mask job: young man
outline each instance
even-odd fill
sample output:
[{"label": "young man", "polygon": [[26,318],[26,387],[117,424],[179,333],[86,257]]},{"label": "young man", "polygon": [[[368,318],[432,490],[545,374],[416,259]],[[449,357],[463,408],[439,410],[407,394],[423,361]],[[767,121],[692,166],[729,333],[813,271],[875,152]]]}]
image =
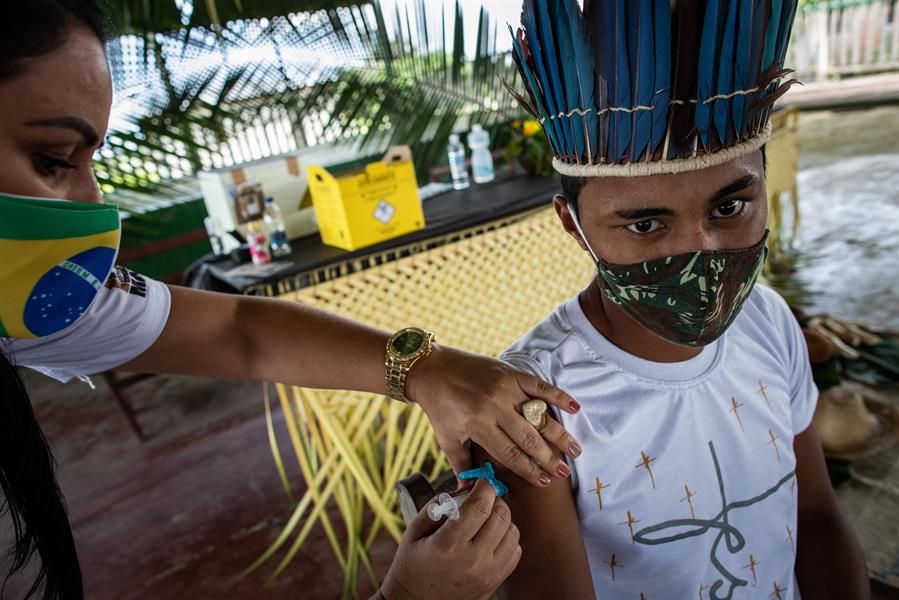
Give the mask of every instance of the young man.
[{"label": "young man", "polygon": [[584,409],[578,415],[554,414],[583,445],[583,454],[572,468],[571,483],[558,481],[545,490],[532,490],[510,475],[508,502],[521,535],[523,558],[500,592],[503,598],[703,599],[758,598],[868,598],[864,559],[832,492],[812,418],[817,398],[803,337],[786,303],[772,290],[754,283],[764,263],[767,213],[764,154],[770,104],[784,89],[782,64],[796,2],[695,2],[586,0],[583,15],[575,1],[526,2],[514,52],[530,99],[519,98],[541,121],[564,180],[554,205],[564,229],[597,264],[597,278],[510,348],[502,358],[578,397]]}]

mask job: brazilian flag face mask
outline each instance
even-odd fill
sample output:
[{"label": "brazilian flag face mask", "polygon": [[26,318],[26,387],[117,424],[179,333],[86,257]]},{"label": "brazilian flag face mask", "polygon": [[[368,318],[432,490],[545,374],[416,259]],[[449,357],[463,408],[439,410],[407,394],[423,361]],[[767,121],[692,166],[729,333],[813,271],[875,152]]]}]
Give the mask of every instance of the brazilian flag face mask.
[{"label": "brazilian flag face mask", "polygon": [[104,284],[115,263],[120,239],[120,220],[117,207],[107,205],[21,197],[0,194],[0,337],[31,338],[47,336],[68,327],[84,314]]}]

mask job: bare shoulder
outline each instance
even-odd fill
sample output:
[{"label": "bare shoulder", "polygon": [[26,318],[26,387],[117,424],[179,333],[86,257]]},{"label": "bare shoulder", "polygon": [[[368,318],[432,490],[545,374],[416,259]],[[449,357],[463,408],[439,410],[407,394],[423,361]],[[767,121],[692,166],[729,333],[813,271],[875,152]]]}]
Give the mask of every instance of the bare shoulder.
[{"label": "bare shoulder", "polygon": [[[498,476],[510,489],[504,498],[511,509],[513,521],[520,531],[521,559],[518,566],[497,592],[500,600],[511,599],[522,600],[558,597],[577,599],[595,599],[587,558],[582,539],[573,496],[569,480],[554,479],[549,486],[542,488],[531,485],[500,465],[497,469]],[[476,465],[492,458],[479,448],[474,448],[473,455]]]}]

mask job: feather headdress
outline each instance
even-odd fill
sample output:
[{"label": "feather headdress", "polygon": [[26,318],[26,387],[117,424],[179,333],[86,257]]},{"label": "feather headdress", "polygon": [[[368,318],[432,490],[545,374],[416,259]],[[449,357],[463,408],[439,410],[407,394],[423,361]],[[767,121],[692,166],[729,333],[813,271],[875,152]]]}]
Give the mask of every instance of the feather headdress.
[{"label": "feather headdress", "polygon": [[783,64],[798,0],[584,0],[583,12],[575,0],[524,0],[521,26],[513,35],[513,54],[528,96],[510,90],[529,113],[539,120],[555,156],[553,165],[562,174],[576,176],[635,176],[688,171],[724,163],[761,147],[770,135],[769,117],[773,104],[795,81]]}]

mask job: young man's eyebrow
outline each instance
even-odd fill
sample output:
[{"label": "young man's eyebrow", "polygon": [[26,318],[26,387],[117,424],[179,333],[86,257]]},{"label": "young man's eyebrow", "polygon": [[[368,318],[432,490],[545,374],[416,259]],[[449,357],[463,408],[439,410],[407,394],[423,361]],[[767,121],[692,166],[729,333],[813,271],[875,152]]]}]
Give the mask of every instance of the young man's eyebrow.
[{"label": "young man's eyebrow", "polygon": [[641,209],[617,210],[613,213],[616,217],[627,220],[632,220],[645,219],[660,216],[674,216],[674,211],[667,208],[639,208]]},{"label": "young man's eyebrow", "polygon": [[738,179],[723,187],[708,200],[708,204],[713,204],[728,196],[729,195],[755,185],[759,180],[758,176],[754,174],[748,174]]},{"label": "young man's eyebrow", "polygon": [[[674,216],[675,212],[672,209],[660,207],[649,207],[645,208],[614,210],[614,216],[626,220],[636,220],[647,219],[660,216]],[[707,201],[710,204],[717,202],[731,194],[752,186],[756,184],[759,180],[758,176],[752,174],[748,174],[730,183],[719,190]]]},{"label": "young man's eyebrow", "polygon": [[92,126],[84,120],[78,117],[72,116],[65,116],[38,120],[27,122],[26,125],[30,127],[44,127],[70,129],[78,133],[84,138],[85,144],[89,147],[96,145],[99,140],[99,136]]}]

